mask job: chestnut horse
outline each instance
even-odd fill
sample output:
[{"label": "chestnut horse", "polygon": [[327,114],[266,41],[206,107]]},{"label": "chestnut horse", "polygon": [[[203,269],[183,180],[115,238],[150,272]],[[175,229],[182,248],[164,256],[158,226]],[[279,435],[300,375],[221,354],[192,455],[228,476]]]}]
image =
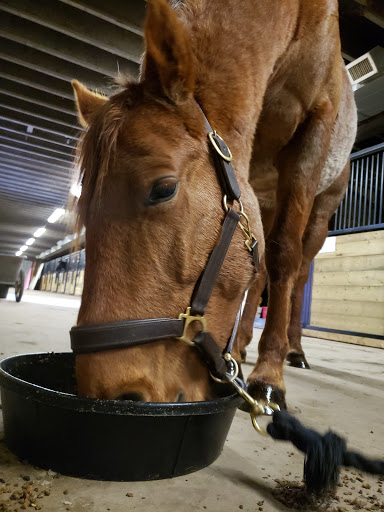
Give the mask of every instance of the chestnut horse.
[{"label": "chestnut horse", "polygon": [[[283,365],[286,356],[299,367],[307,364],[300,341],[300,310],[310,262],[321,247],[327,233],[328,222],[344,194],[349,175],[348,158],[356,132],[356,108],[340,52],[337,0],[208,0],[187,0],[170,5],[164,0],[152,0],[148,3],[144,37],[146,47],[139,82],[127,81],[122,91],[109,98],[91,92],[77,81],[73,81],[80,119],[85,128],[80,147],[82,193],[78,206],[80,224],[86,226],[86,263],[83,298],[77,325],[87,325],[120,320],[164,317],[175,318],[189,306],[192,291],[220,234],[223,217],[222,194],[208,148],[206,131],[200,106],[212,126],[223,137],[231,150],[244,204],[262,257],[261,269],[256,276],[241,231],[237,229],[206,312],[210,332],[221,347],[226,344],[245,292],[249,288],[248,300],[234,352],[237,361],[250,340],[258,300],[268,273],[269,291],[268,318],[260,341],[258,361],[248,380],[252,396],[285,405]],[[137,347],[77,355],[76,368],[79,393],[92,397],[152,401],[197,401],[211,398],[210,374],[194,348],[172,338]]]}]

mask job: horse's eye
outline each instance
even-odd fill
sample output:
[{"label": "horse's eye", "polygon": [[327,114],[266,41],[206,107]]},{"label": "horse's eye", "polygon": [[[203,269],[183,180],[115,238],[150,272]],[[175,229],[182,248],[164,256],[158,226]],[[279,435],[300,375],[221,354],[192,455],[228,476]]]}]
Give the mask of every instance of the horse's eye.
[{"label": "horse's eye", "polygon": [[149,197],[147,204],[150,205],[156,204],[160,202],[164,202],[169,200],[173,198],[176,194],[178,187],[178,181],[174,178],[163,178],[154,184]]}]

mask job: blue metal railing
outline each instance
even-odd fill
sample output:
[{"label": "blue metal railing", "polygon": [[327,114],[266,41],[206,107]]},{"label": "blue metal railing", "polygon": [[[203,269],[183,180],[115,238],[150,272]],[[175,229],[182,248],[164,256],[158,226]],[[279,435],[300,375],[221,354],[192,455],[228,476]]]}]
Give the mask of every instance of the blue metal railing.
[{"label": "blue metal railing", "polygon": [[342,200],[331,221],[329,235],[334,235],[350,233],[373,230],[384,229],[384,216],[383,205],[384,183],[384,143],[351,154],[351,175],[344,199]]}]

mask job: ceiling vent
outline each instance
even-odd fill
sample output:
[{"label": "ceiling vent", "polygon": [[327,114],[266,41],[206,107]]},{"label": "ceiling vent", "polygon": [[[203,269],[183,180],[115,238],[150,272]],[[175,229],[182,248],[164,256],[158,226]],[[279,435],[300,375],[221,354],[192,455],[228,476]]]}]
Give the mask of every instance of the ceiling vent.
[{"label": "ceiling vent", "polygon": [[377,46],[367,53],[356,59],[346,66],[351,84],[355,85],[367,80],[369,78],[379,74],[384,71],[384,48]]},{"label": "ceiling vent", "polygon": [[377,74],[377,69],[375,64],[370,54],[367,53],[346,66],[348,71],[349,77],[352,84],[353,85],[357,84],[365,80],[373,75]]}]

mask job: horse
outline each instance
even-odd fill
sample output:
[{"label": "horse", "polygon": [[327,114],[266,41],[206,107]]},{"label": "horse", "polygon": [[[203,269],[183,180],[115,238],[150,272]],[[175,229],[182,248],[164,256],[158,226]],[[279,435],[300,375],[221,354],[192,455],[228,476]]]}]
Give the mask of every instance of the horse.
[{"label": "horse", "polygon": [[[258,2],[251,0],[186,0],[169,3],[165,0],[148,0],[144,31],[145,49],[138,81],[127,78],[118,92],[107,98],[73,81],[80,122],[84,127],[78,152],[82,193],[77,206],[79,226],[86,226],[86,261],[83,296],[77,326],[90,326],[119,321],[162,317],[177,318],[189,305],[194,288],[219,237],[223,218],[222,193],[208,146],[204,115],[229,147],[241,193],[241,205],[233,200],[232,209],[247,212],[249,232],[257,240],[261,267],[255,272],[241,229],[236,230],[204,316],[210,332],[222,350],[230,337],[238,309],[249,290],[232,357],[240,364],[251,339],[256,308],[268,275],[269,304],[265,327],[260,340],[257,363],[248,379],[249,393],[256,399],[286,407],[283,368],[285,358],[298,367],[308,367],[301,344],[300,311],[310,263],[327,237],[328,222],[343,197],[349,177],[349,156],[356,134],[356,110],[353,94],[341,55],[337,0],[297,0]],[[139,346],[76,354],[76,374],[79,394],[97,398],[160,402],[201,401],[213,398],[210,374],[194,347],[172,337]],[[195,321],[194,332],[202,327]]]}]

